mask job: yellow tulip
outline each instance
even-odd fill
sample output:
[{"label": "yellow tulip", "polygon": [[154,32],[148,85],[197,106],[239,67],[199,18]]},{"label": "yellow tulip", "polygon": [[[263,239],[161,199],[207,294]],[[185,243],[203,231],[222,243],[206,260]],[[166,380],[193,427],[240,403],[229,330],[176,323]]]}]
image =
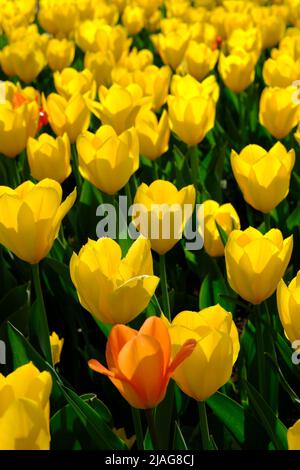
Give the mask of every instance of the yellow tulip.
[{"label": "yellow tulip", "polygon": [[39,23],[45,31],[54,35],[67,36],[74,30],[78,20],[78,13],[77,3],[64,0],[59,2],[57,1],[54,2],[50,0],[41,0],[39,3],[38,19]]},{"label": "yellow tulip", "polygon": [[65,68],[62,72],[57,71],[53,75],[55,87],[57,92],[66,99],[70,99],[73,95],[78,94],[84,94],[90,92],[92,100],[94,99],[96,90],[93,75],[90,70],[86,69],[80,72],[72,68]]},{"label": "yellow tulip", "polygon": [[177,97],[183,98],[187,100],[196,97],[201,97],[212,98],[215,103],[217,103],[219,96],[220,91],[219,86],[214,75],[208,77],[201,82],[198,82],[195,78],[190,75],[186,75],[183,77],[177,76],[179,75],[174,75],[172,79],[171,86],[171,94]]},{"label": "yellow tulip", "polygon": [[5,73],[10,76],[13,75],[17,75],[23,82],[28,83],[32,82],[39,74],[45,66],[46,62],[44,54],[40,48],[35,47],[35,44],[31,42],[19,41],[6,46],[2,51],[1,56],[1,65]]},{"label": "yellow tulip", "polygon": [[104,23],[101,28],[99,28],[96,34],[96,42],[98,46],[98,50],[104,52],[111,51],[113,55],[115,62],[119,62],[123,55],[128,53],[132,40],[128,36],[126,29],[120,25],[112,27]]},{"label": "yellow tulip", "polygon": [[225,257],[228,281],[233,290],[239,294],[243,299],[250,302],[255,305],[261,303],[273,294],[289,263],[293,246],[293,236],[284,240],[279,229],[272,229],[264,235],[252,227],[248,227],[245,231],[235,230],[230,234],[228,241],[225,247]]},{"label": "yellow tulip", "polygon": [[90,122],[90,111],[88,107],[86,98],[79,93],[74,95],[68,100],[58,94],[52,93],[47,97],[45,105],[46,111],[48,115],[49,122],[53,130],[57,136],[61,136],[65,133],[67,133],[71,143],[75,142],[79,134],[87,130]]},{"label": "yellow tulip", "polygon": [[247,52],[242,49],[235,49],[230,55],[226,56],[222,53],[220,55],[219,65],[218,68],[223,81],[228,88],[236,93],[239,93],[243,91],[254,81],[255,73],[254,69],[255,63],[253,55]]},{"label": "yellow tulip", "polygon": [[152,39],[161,58],[165,65],[169,65],[175,71],[182,61],[190,39],[190,34],[187,32],[175,31],[169,33],[166,35],[160,34],[152,38]]},{"label": "yellow tulip", "polygon": [[112,76],[111,78],[113,68],[115,63],[113,55],[110,50],[106,52],[86,52],[84,60],[84,67],[89,70],[90,70],[98,86],[102,85],[106,86],[110,86],[112,82]]},{"label": "yellow tulip", "polygon": [[261,32],[262,36],[262,43],[263,49],[270,48],[276,46],[279,42],[282,37],[283,37],[285,29],[285,22],[281,17],[273,15],[269,15],[269,16],[262,19],[257,23],[257,25]]},{"label": "yellow tulip", "polygon": [[149,303],[160,279],[153,275],[153,264],[149,240],[139,237],[131,246],[126,256],[122,259],[121,248],[115,241],[109,238],[101,238],[97,241],[89,240],[87,244],[82,247],[78,255],[74,253],[71,259],[70,266],[71,277],[77,291],[81,305],[99,320],[105,323],[112,324],[120,323],[125,324],[131,321],[145,309]]},{"label": "yellow tulip", "polygon": [[14,190],[5,186],[0,186],[0,243],[21,259],[31,264],[37,264],[39,261],[47,256],[58,234],[62,220],[74,203],[76,198],[76,188],[61,204],[62,196],[62,189],[58,182],[49,179],[45,179],[35,185],[30,181],[26,181]]},{"label": "yellow tulip", "polygon": [[289,86],[295,81],[299,79],[300,73],[300,58],[296,62],[288,55],[282,55],[277,56],[277,59],[270,58],[264,63],[263,70],[263,77],[266,85],[274,87],[280,87],[284,88]]},{"label": "yellow tulip", "polygon": [[64,338],[59,338],[59,337],[56,332],[52,332],[52,334],[50,336],[50,343],[51,347],[53,364],[55,365],[60,362],[60,358],[63,346],[64,340]]},{"label": "yellow tulip", "polygon": [[123,54],[118,63],[121,66],[125,67],[129,72],[133,72],[139,70],[144,70],[148,66],[153,64],[154,57],[151,51],[147,49],[138,50],[134,47],[129,53]]},{"label": "yellow tulip", "polygon": [[70,66],[74,59],[75,55],[75,46],[73,42],[65,39],[60,40],[58,39],[51,39],[48,44],[46,52],[46,57],[49,67],[54,71],[61,71],[65,68]]},{"label": "yellow tulip", "polygon": [[138,6],[135,6],[129,5],[125,7],[122,17],[122,21],[129,34],[133,35],[137,34],[141,31],[144,26],[145,22],[145,19],[144,10]]},{"label": "yellow tulip", "polygon": [[135,84],[132,84],[126,87],[121,87],[118,85],[114,85],[109,89],[108,89],[101,85],[99,92],[100,98],[100,103],[94,102],[91,109],[96,116],[101,119],[102,124],[112,126],[118,135],[133,126],[138,112],[143,105],[151,106],[151,99],[143,96],[143,92],[140,86]]},{"label": "yellow tulip", "polygon": [[27,152],[30,171],[32,176],[39,181],[45,178],[49,178],[55,180],[59,183],[61,183],[71,174],[71,167],[70,160],[71,156],[69,139],[66,133],[61,137],[55,138],[47,134],[41,134],[37,139],[29,138],[27,145]]},{"label": "yellow tulip", "polygon": [[259,119],[260,122],[275,138],[280,139],[286,137],[299,121],[299,105],[298,100],[293,99],[297,89],[292,86],[286,88],[272,87],[268,87],[263,90],[260,100]]},{"label": "yellow tulip", "polygon": [[262,47],[262,36],[260,31],[257,27],[253,27],[246,30],[241,29],[237,29],[233,30],[228,39],[227,43],[229,52],[231,53],[237,48],[242,48],[247,52],[253,55],[256,61],[257,61],[261,53]]},{"label": "yellow tulip", "polygon": [[171,75],[171,70],[168,66],[164,66],[160,68],[154,65],[148,65],[142,70],[138,70],[133,73],[133,81],[141,87],[143,91],[144,96],[150,96],[152,100],[152,109],[157,110],[163,106],[167,100],[169,90]]},{"label": "yellow tulip", "polygon": [[191,216],[194,208],[196,196],[195,189],[193,185],[186,186],[179,191],[172,183],[164,180],[157,180],[149,185],[142,183],[138,188],[134,200],[137,210],[133,217],[133,222],[142,235],[150,239],[152,249],[160,254],[164,254],[172,249],[175,245],[182,237],[183,230],[186,223]]},{"label": "yellow tulip", "polygon": [[171,130],[184,142],[189,145],[195,145],[201,142],[209,131],[214,127],[215,119],[216,107],[213,99],[200,96],[187,99],[173,96],[169,96],[168,101],[168,107]]},{"label": "yellow tulip", "polygon": [[292,149],[287,152],[284,146],[279,141],[268,151],[257,145],[247,145],[238,155],[233,149],[231,153],[231,164],[235,178],[240,188],[247,203],[256,209],[264,213],[268,213],[273,209],[287,196],[289,189],[291,174],[295,161],[295,151]]},{"label": "yellow tulip", "polygon": [[300,450],[300,420],[297,420],[294,424],[294,425],[289,428],[287,432],[288,448],[288,450]]},{"label": "yellow tulip", "polygon": [[191,41],[186,51],[182,65],[184,71],[192,76],[199,81],[203,80],[215,66],[217,62],[219,54],[219,50],[213,50],[208,46],[204,43],[200,43],[200,44],[195,41]]},{"label": "yellow tulip", "polygon": [[300,272],[299,270],[296,276],[290,283],[287,287],[283,279],[279,282],[277,289],[277,305],[281,322],[285,332],[285,334],[291,343],[295,341],[300,339]]},{"label": "yellow tulip", "polygon": [[80,23],[76,29],[75,34],[75,39],[78,46],[85,52],[98,52],[99,48],[96,39],[96,35],[99,29],[103,28],[103,21],[100,19],[95,19],[91,20],[87,19],[87,20]]},{"label": "yellow tulip", "polygon": [[240,348],[237,329],[232,319],[232,315],[219,305],[215,305],[198,312],[188,311],[184,311],[178,314],[168,326],[172,347],[172,356],[174,357],[180,348],[185,343],[187,339],[194,339],[196,342],[196,346],[192,353],[174,372],[173,378],[182,391],[191,397],[199,401],[205,400],[212,395],[229,380],[232,373],[232,369],[238,355]]},{"label": "yellow tulip", "polygon": [[168,114],[166,110],[164,110],[159,121],[154,112],[147,109],[142,109],[138,114],[135,122],[135,126],[138,134],[140,147],[140,153],[151,160],[155,160],[167,151],[170,137],[170,131],[168,119]]},{"label": "yellow tulip", "polygon": [[139,168],[139,145],[137,133],[134,128],[125,131],[118,136],[111,126],[104,125],[100,127],[95,135],[86,131],[79,136],[77,140],[77,147],[79,163],[79,170],[82,176],[99,189],[108,194],[114,194],[126,185],[132,174]]},{"label": "yellow tulip", "polygon": [[40,372],[31,362],[18,368],[13,372],[6,376],[0,375],[0,395],[2,398],[0,401],[0,450],[49,450],[50,444],[49,419],[49,398],[52,386],[52,380],[49,372]]},{"label": "yellow tulip", "polygon": [[29,137],[34,137],[37,131],[39,115],[36,101],[29,101],[25,96],[20,93],[13,93],[12,102],[8,101],[4,103],[0,103],[0,152],[6,156],[12,158],[16,157],[20,153],[26,148],[27,141]]},{"label": "yellow tulip", "polygon": [[224,246],[219,233],[216,223],[229,235],[234,229],[240,229],[240,221],[237,213],[232,205],[228,203],[226,204],[220,205],[215,201],[211,200],[207,200],[203,203],[204,217],[204,247],[206,251],[211,257],[224,256]]}]

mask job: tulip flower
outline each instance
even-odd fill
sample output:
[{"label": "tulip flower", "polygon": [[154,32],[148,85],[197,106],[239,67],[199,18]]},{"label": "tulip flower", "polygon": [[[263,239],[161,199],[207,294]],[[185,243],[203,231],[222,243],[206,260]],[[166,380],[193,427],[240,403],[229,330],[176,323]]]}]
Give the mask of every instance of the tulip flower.
[{"label": "tulip flower", "polygon": [[31,264],[37,264],[39,261],[47,256],[58,234],[62,219],[71,208],[75,201],[76,197],[76,188],[61,204],[62,196],[62,191],[61,186],[57,182],[50,179],[45,179],[35,185],[30,181],[26,181],[14,190],[5,186],[0,186],[0,243],[21,259]]},{"label": "tulip flower", "polygon": [[49,372],[40,372],[31,362],[18,368],[13,372],[6,376],[0,375],[0,395],[2,398],[0,401],[0,450],[49,450],[50,444],[49,419],[49,398],[52,386],[52,380]]},{"label": "tulip flower", "polygon": [[81,305],[98,319],[107,324],[126,323],[131,321],[145,309],[149,303],[160,279],[153,275],[153,265],[149,240],[139,237],[131,246],[126,256],[121,260],[121,248],[114,240],[107,238],[102,238],[97,241],[89,240],[87,244],[82,247],[78,255],[73,254],[70,264],[70,270],[72,281],[76,288]]},{"label": "tulip flower", "polygon": [[97,31],[103,27],[103,21],[100,19],[88,20],[79,23],[77,27],[75,33],[75,39],[78,46],[85,52],[98,52],[99,48],[96,41],[96,37]]},{"label": "tulip flower", "polygon": [[211,70],[213,70],[217,62],[219,54],[219,50],[213,50],[204,43],[198,43],[195,41],[191,41],[186,51],[182,67],[184,71],[185,71],[199,81],[201,81],[208,75]]},{"label": "tulip flower", "polygon": [[145,20],[144,13],[143,9],[138,6],[127,5],[124,10],[122,17],[122,21],[125,27],[129,34],[133,35],[137,34],[141,31],[144,26]]},{"label": "tulip flower", "polygon": [[128,54],[130,46],[133,40],[129,38],[126,29],[120,25],[114,26],[112,27],[104,23],[101,28],[97,31],[96,36],[96,42],[98,46],[98,51],[103,52],[111,51],[113,55],[115,63],[117,63],[121,60],[122,56]]},{"label": "tulip flower", "polygon": [[29,138],[27,145],[27,152],[30,171],[32,176],[39,181],[46,178],[49,178],[61,183],[71,174],[71,166],[70,161],[71,155],[69,138],[66,133],[61,137],[55,138],[47,134],[41,134],[37,139]]},{"label": "tulip flower", "polygon": [[167,151],[170,135],[170,129],[168,119],[168,114],[166,110],[164,110],[159,121],[154,113],[147,109],[143,109],[138,113],[135,124],[138,135],[140,147],[140,153],[151,160],[155,160]]},{"label": "tulip flower", "polygon": [[138,112],[143,105],[151,106],[151,98],[143,97],[143,92],[140,86],[135,84],[131,84],[125,88],[115,85],[108,89],[101,85],[99,92],[100,98],[100,103],[93,102],[92,112],[101,120],[103,125],[109,125],[113,127],[117,134],[120,134],[134,125],[135,119]]},{"label": "tulip flower", "polygon": [[271,48],[277,45],[284,34],[285,28],[285,23],[283,19],[277,15],[278,16],[267,14],[265,18],[261,18],[256,20],[257,25],[261,32],[262,36],[262,43],[263,49]]},{"label": "tulip flower", "polygon": [[106,86],[110,86],[112,82],[112,78],[111,77],[113,68],[115,63],[113,55],[110,50],[105,52],[86,52],[84,59],[84,67],[89,70],[90,70],[98,86],[102,85]]},{"label": "tulip flower", "polygon": [[163,106],[167,100],[170,83],[171,75],[171,70],[168,66],[164,66],[160,68],[154,65],[147,65],[142,71],[138,70],[133,73],[133,77],[134,83],[137,83],[143,90],[144,96],[150,96],[152,99],[152,109],[157,110]]},{"label": "tulip flower", "polygon": [[239,217],[233,206],[229,203],[220,205],[215,201],[211,200],[207,200],[203,203],[204,217],[204,246],[205,250],[211,257],[224,256],[224,246],[222,241],[216,224],[218,224],[225,232],[228,236],[234,229],[240,229],[240,222]]},{"label": "tulip flower", "polygon": [[87,105],[87,100],[80,94],[75,94],[68,100],[57,94],[51,93],[47,98],[45,104],[45,108],[48,115],[49,122],[53,130],[57,136],[62,136],[65,132],[67,133],[71,143],[75,142],[79,134],[87,130],[90,122],[90,111]]},{"label": "tulip flower", "polygon": [[137,209],[133,217],[133,222],[142,235],[150,239],[152,249],[161,255],[171,250],[182,237],[184,227],[193,212],[196,196],[195,189],[193,185],[186,186],[179,191],[172,183],[164,180],[157,180],[149,185],[143,183],[138,187],[134,201]]},{"label": "tulip flower", "polygon": [[235,178],[240,188],[247,203],[256,209],[264,213],[268,213],[273,209],[287,196],[289,189],[291,174],[295,161],[295,151],[292,149],[287,152],[284,146],[279,141],[268,151],[257,145],[248,145],[238,154],[233,150],[231,153],[231,164]]},{"label": "tulip flower", "polygon": [[210,98],[206,98],[201,96],[188,99],[173,96],[169,96],[168,101],[168,106],[170,125],[172,131],[184,142],[188,145],[195,145],[201,142],[209,131],[214,127],[216,108],[214,101]]},{"label": "tulip flower", "polygon": [[236,93],[239,93],[243,91],[253,82],[255,75],[254,66],[255,68],[255,63],[253,55],[244,51],[245,50],[240,48],[234,50],[230,55],[226,56],[222,53],[220,55],[219,65],[218,68],[223,81],[228,88]]},{"label": "tulip flower", "polygon": [[292,344],[295,341],[300,339],[300,272],[299,270],[296,276],[292,280],[287,287],[283,279],[279,282],[277,289],[277,305],[280,319],[285,332],[286,336]]},{"label": "tulip flower", "polygon": [[286,88],[270,87],[265,88],[262,93],[260,98],[259,119],[260,123],[277,139],[281,139],[287,136],[290,132],[297,124],[299,120],[299,105],[297,100],[293,100],[293,96],[297,89],[291,86]]},{"label": "tulip flower", "polygon": [[12,102],[7,101],[4,103],[0,103],[0,152],[6,156],[12,158],[16,157],[20,153],[26,148],[27,141],[29,137],[34,137],[37,131],[38,123],[38,104],[34,101],[30,102],[20,94],[14,94],[12,98]]},{"label": "tulip flower", "polygon": [[164,320],[168,326],[172,347],[172,357],[176,356],[186,341],[191,338],[195,340],[196,346],[191,354],[174,372],[173,377],[180,389],[189,396],[199,401],[204,401],[212,395],[229,380],[232,373],[232,369],[238,355],[240,348],[237,329],[232,319],[232,315],[219,305],[203,309],[199,312],[188,311],[184,311],[178,314],[170,324],[164,317]]},{"label": "tulip flower", "polygon": [[255,305],[261,303],[273,294],[289,263],[293,246],[293,237],[291,236],[284,240],[279,229],[272,229],[264,235],[253,227],[249,227],[245,231],[235,230],[230,234],[225,249],[225,256],[227,276],[229,283],[233,290],[237,293],[245,300]]},{"label": "tulip flower", "polygon": [[163,61],[165,65],[169,65],[175,71],[182,61],[189,42],[190,36],[188,32],[174,31],[166,35],[162,34],[157,35],[152,38],[155,46]]},{"label": "tulip flower", "polygon": [[218,100],[220,91],[218,83],[217,82],[215,76],[212,75],[208,77],[200,83],[195,78],[190,75],[186,75],[182,77],[178,75],[173,75],[171,85],[171,95],[189,100],[196,97],[200,97],[211,98],[216,104]]},{"label": "tulip flower", "polygon": [[64,338],[59,338],[59,337],[56,332],[52,332],[51,336],[50,337],[50,342],[52,355],[52,359],[53,365],[55,365],[60,362],[60,358],[64,341]]},{"label": "tulip flower", "polygon": [[137,132],[134,128],[128,129],[118,136],[115,131],[111,126],[105,125],[99,128],[95,135],[87,131],[78,136],[77,142],[77,146],[79,165],[79,170],[84,179],[88,180],[95,186],[107,194],[114,194],[126,185],[132,175],[139,167],[139,144]]},{"label": "tulip flower", "polygon": [[227,44],[229,52],[232,53],[235,49],[240,48],[244,49],[247,53],[252,54],[256,62],[261,54],[262,46],[262,37],[261,32],[258,27],[254,27],[245,30],[241,29],[237,29],[233,30],[228,39]]},{"label": "tulip flower", "polygon": [[[3,70],[8,72],[8,75],[17,75],[23,82],[28,83],[32,82],[39,74],[45,66],[45,57],[41,49],[36,47],[30,42],[20,41],[6,46],[2,52],[1,59],[1,63]],[[8,71],[5,66],[8,62],[10,63]]]},{"label": "tulip flower", "polygon": [[41,0],[39,3],[38,19],[39,23],[45,31],[54,35],[64,36],[68,36],[74,29],[78,21],[78,14],[79,14],[76,2],[63,1],[65,2],[49,2],[49,0]]},{"label": "tulip flower", "polygon": [[286,54],[281,54],[276,59],[270,58],[265,61],[263,68],[263,77],[266,85],[273,87],[280,87],[284,88],[289,86],[295,81],[299,79],[300,73],[300,58],[296,62],[293,58]]},{"label": "tulip flower", "polygon": [[289,428],[287,432],[288,450],[300,450],[300,420],[297,420],[294,424],[294,425]]},{"label": "tulip flower", "polygon": [[58,39],[51,39],[48,44],[46,52],[46,57],[49,67],[54,71],[61,71],[65,68],[70,66],[74,59],[75,55],[75,44],[72,42],[65,39],[60,40]]},{"label": "tulip flower", "polygon": [[187,339],[178,350],[172,361],[171,358],[171,346],[168,330],[161,318],[149,317],[138,331],[124,325],[117,325],[112,329],[107,342],[106,353],[107,368],[94,359],[89,360],[89,367],[93,370],[107,376],[131,406],[141,409],[149,409],[155,407],[164,399],[169,381],[179,367],[192,353],[196,343],[194,339]]},{"label": "tulip flower", "polygon": [[69,100],[73,95],[78,94],[84,94],[91,91],[91,97],[93,100],[95,93],[95,83],[93,78],[93,74],[87,68],[80,72],[72,68],[65,68],[62,72],[57,71],[53,75],[55,87],[57,92],[67,100]]}]

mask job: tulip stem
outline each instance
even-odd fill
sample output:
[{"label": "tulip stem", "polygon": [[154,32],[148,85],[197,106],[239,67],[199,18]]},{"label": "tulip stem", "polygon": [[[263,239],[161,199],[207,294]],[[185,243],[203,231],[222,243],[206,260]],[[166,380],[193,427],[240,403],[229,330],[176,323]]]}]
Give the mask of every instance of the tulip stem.
[{"label": "tulip stem", "polygon": [[82,180],[79,171],[79,167],[77,151],[76,146],[75,144],[71,144],[72,158],[72,167],[75,180],[79,197],[81,193]]},{"label": "tulip stem", "polygon": [[258,368],[258,372],[259,390],[262,397],[265,397],[265,366],[264,345],[263,332],[261,322],[261,310],[259,304],[256,308],[254,313],[255,315],[256,340]]},{"label": "tulip stem", "polygon": [[132,412],[132,415],[135,433],[136,434],[136,438],[137,446],[138,450],[144,450],[143,439],[143,431],[141,421],[140,410],[133,407],[131,408]]},{"label": "tulip stem", "polygon": [[156,427],[154,418],[153,411],[152,409],[146,409],[145,412],[148,424],[149,432],[150,434],[153,447],[153,450],[158,450],[160,449],[158,437]]},{"label": "tulip stem", "polygon": [[265,232],[266,234],[271,228],[271,224],[270,213],[265,213],[267,214],[264,214]]},{"label": "tulip stem", "polygon": [[206,410],[206,406],[204,401],[199,401],[198,404],[199,416],[200,424],[200,428],[202,443],[203,450],[212,450],[211,440],[210,437],[208,423]]},{"label": "tulip stem", "polygon": [[189,149],[190,165],[190,169],[191,179],[195,188],[195,189],[197,193],[198,187],[199,163],[198,152],[198,148],[196,144],[195,146],[191,146]]},{"label": "tulip stem", "polygon": [[39,308],[33,310],[35,330],[39,341],[40,347],[48,363],[52,366],[52,354],[51,350],[49,330],[47,316],[42,292],[40,275],[39,264],[34,264],[36,265],[32,265],[32,275],[34,287],[36,295],[36,301]]},{"label": "tulip stem", "polygon": [[125,191],[127,199],[127,203],[128,207],[132,206],[133,201],[132,198],[131,190],[129,180],[125,186]]},{"label": "tulip stem", "polygon": [[168,292],[168,288],[166,270],[166,266],[165,255],[160,255],[160,275],[162,294],[162,298],[163,312],[166,316],[169,321],[171,321],[171,315],[169,297]]}]

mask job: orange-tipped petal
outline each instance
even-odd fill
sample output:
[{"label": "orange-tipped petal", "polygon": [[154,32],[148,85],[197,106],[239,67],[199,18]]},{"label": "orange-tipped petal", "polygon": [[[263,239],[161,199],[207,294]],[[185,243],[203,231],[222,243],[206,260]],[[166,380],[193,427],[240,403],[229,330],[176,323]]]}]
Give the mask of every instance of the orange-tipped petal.
[{"label": "orange-tipped petal", "polygon": [[158,341],[161,347],[163,353],[164,361],[164,374],[169,364],[171,351],[171,343],[169,333],[167,328],[164,322],[161,318],[155,317],[154,316],[147,319],[139,330],[139,334],[141,334],[153,337]]},{"label": "orange-tipped petal", "polygon": [[118,368],[118,355],[121,350],[125,344],[137,335],[137,331],[127,326],[123,325],[115,325],[112,329],[108,338],[106,349],[106,358],[107,364],[109,369]]},{"label": "orange-tipped petal", "polygon": [[94,371],[100,373],[109,377],[114,377],[115,375],[114,373],[109,370],[100,363],[95,359],[90,359],[88,362],[88,366]]},{"label": "orange-tipped petal", "polygon": [[179,365],[187,358],[192,354],[197,343],[198,342],[194,339],[190,339],[185,342],[180,349],[174,358],[169,367],[169,373],[172,374]]}]

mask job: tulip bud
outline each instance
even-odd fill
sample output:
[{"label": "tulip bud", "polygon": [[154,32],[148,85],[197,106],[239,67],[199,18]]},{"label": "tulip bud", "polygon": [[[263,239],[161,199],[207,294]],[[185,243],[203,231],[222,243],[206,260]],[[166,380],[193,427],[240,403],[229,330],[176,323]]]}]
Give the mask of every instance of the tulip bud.
[{"label": "tulip bud", "polygon": [[173,377],[180,389],[189,396],[199,401],[205,400],[212,395],[229,380],[232,373],[232,369],[238,355],[240,348],[237,329],[232,319],[232,315],[219,305],[215,305],[198,312],[188,311],[184,311],[178,314],[168,326],[172,347],[172,357],[176,356],[181,347],[190,338],[195,339],[196,345],[191,355],[174,371]]},{"label": "tulip bud", "polygon": [[300,339],[300,271],[298,271],[297,275],[287,286],[282,278],[279,283],[277,289],[277,305],[281,322],[285,332],[286,336],[292,344],[295,341]]},{"label": "tulip bud", "polygon": [[297,124],[299,120],[299,105],[298,100],[292,99],[297,89],[291,86],[286,88],[268,87],[263,90],[260,100],[259,119],[260,123],[277,139],[281,139],[287,136],[290,132]]},{"label": "tulip bud", "polygon": [[50,343],[51,347],[53,364],[55,365],[60,362],[60,358],[64,341],[64,339],[59,337],[56,332],[52,332],[52,333],[50,336]]},{"label": "tulip bud", "polygon": [[224,246],[217,227],[217,223],[225,232],[228,236],[234,229],[240,229],[240,221],[237,213],[232,205],[228,203],[226,204],[220,205],[215,201],[211,200],[207,200],[203,203],[204,217],[204,247],[206,251],[211,257],[224,256]]},{"label": "tulip bud", "polygon": [[52,386],[52,379],[49,372],[40,372],[31,362],[18,368],[13,372],[6,376],[0,375],[0,395],[2,398],[0,401],[0,450],[49,450],[50,446],[49,417],[49,398]]},{"label": "tulip bud", "polygon": [[147,307],[160,279],[153,275],[153,264],[149,240],[139,237],[132,245],[125,257],[121,259],[122,254],[120,246],[113,240],[109,238],[101,238],[97,241],[89,240],[87,244],[82,247],[78,255],[73,254],[70,264],[70,270],[72,281],[76,288],[81,305],[99,320],[107,324],[126,323],[131,321]]},{"label": "tulip bud", "polygon": [[265,82],[268,86],[285,88],[291,85],[295,81],[299,79],[300,73],[300,58],[296,61],[288,55],[282,54],[275,59],[271,58],[267,59],[263,67],[263,77]]},{"label": "tulip bud", "polygon": [[175,71],[182,61],[189,42],[190,36],[188,32],[174,32],[176,31],[168,33],[167,35],[160,34],[153,38],[154,43],[161,58],[165,65],[169,65]]},{"label": "tulip bud", "polygon": [[76,197],[76,188],[61,204],[62,196],[62,189],[58,182],[49,179],[45,179],[35,185],[30,181],[26,181],[14,190],[5,186],[0,186],[0,243],[15,254],[19,258],[31,264],[37,264],[42,259],[46,257],[51,249],[55,239],[57,238],[62,220],[66,214],[74,204]]},{"label": "tulip bud", "polygon": [[141,87],[143,91],[144,96],[150,96],[152,99],[152,109],[157,110],[163,106],[167,100],[169,90],[171,75],[171,71],[168,66],[164,66],[159,68],[154,65],[147,65],[142,71],[140,70],[135,71],[133,75],[133,81]]},{"label": "tulip bud", "polygon": [[59,183],[61,183],[71,174],[70,153],[70,142],[66,133],[61,137],[54,138],[47,134],[41,134],[37,139],[29,138],[27,145],[27,152],[30,171],[32,176],[39,181],[45,178],[49,178],[55,180]]},{"label": "tulip bud", "polygon": [[200,43],[200,44],[195,41],[191,41],[187,49],[184,57],[183,66],[184,71],[185,71],[199,81],[203,80],[215,66],[217,62],[219,54],[218,50],[213,50],[204,43]]},{"label": "tulip bud", "polygon": [[195,203],[196,195],[194,186],[190,185],[179,190],[170,182],[163,180],[156,180],[149,186],[143,183],[138,187],[133,204],[141,205],[140,208],[133,217],[133,222],[142,235],[150,239],[152,249],[160,254],[164,254],[173,248],[182,237],[184,226],[192,215]]},{"label": "tulip bud", "polygon": [[98,86],[102,85],[106,86],[110,86],[112,82],[112,72],[114,65],[114,59],[110,50],[106,52],[86,52],[84,60],[84,67],[89,70],[90,70]]},{"label": "tulip bud", "polygon": [[164,399],[169,380],[179,366],[193,353],[196,341],[188,339],[179,349],[173,360],[171,360],[171,348],[168,330],[161,318],[151,317],[146,320],[138,332],[126,326],[117,325],[112,329],[107,342],[106,353],[107,368],[94,359],[89,360],[89,367],[93,370],[107,376],[131,406],[141,409],[147,409],[154,408]]},{"label": "tulip bud", "polygon": [[231,233],[225,247],[225,256],[227,275],[228,280],[231,287],[236,292],[245,300],[255,305],[261,303],[273,294],[289,263],[293,246],[293,237],[291,236],[284,240],[279,229],[272,229],[264,235],[253,227],[249,227],[245,231],[235,230]]},{"label": "tulip bud", "polygon": [[170,135],[170,131],[168,119],[168,114],[166,110],[164,110],[159,121],[158,120],[154,112],[147,109],[142,109],[138,114],[136,119],[135,126],[138,134],[140,147],[140,153],[151,160],[155,160],[167,151]]},{"label": "tulip bud", "polygon": [[247,145],[238,155],[233,149],[231,153],[231,165],[236,180],[240,188],[247,203],[256,209],[264,213],[268,213],[273,209],[287,196],[289,189],[291,174],[295,161],[295,152],[292,148],[288,153],[280,142],[278,142],[268,151],[257,145]]}]

